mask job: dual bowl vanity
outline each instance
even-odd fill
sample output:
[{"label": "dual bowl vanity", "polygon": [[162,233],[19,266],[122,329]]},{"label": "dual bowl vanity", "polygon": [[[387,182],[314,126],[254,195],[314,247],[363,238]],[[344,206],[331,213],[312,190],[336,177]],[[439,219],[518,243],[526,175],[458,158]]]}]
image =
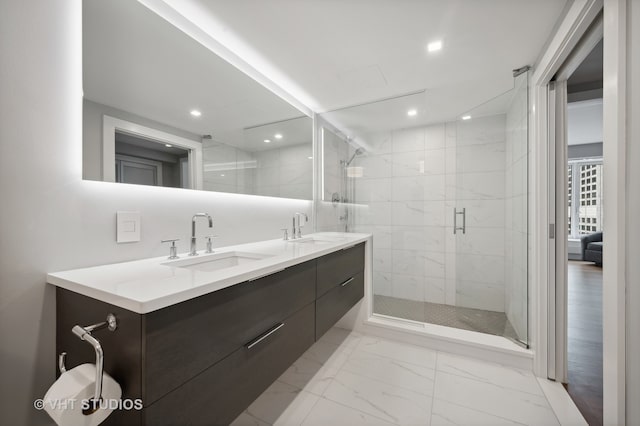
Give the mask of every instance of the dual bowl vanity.
[{"label": "dual bowl vanity", "polygon": [[240,414],[318,339],[363,298],[365,277],[365,244],[372,237],[368,234],[340,233],[318,233],[294,240],[271,240],[216,249],[214,253],[195,256],[181,255],[179,259],[155,258],[48,274],[48,282],[56,286],[57,309],[56,344],[57,353],[66,352],[68,366],[94,361],[94,350],[70,332],[76,324],[92,324],[114,314],[117,320],[117,330],[96,333],[104,352],[104,370],[121,385],[124,399],[142,399],[143,410],[115,410],[103,424],[167,425],[172,424],[229,424]]}]

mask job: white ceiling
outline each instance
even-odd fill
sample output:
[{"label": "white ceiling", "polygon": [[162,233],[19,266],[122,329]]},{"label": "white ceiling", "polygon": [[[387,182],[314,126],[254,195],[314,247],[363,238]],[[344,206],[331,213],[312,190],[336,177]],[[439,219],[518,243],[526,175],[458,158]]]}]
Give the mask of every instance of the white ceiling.
[{"label": "white ceiling", "polygon": [[[305,100],[315,111],[325,111],[426,89],[425,108],[440,118],[450,119],[512,88],[511,70],[526,65],[531,65],[536,61],[565,7],[565,0],[304,0],[164,0],[172,7],[250,63],[257,64],[277,83]],[[431,55],[426,52],[427,42],[442,38],[444,46],[441,51]]]}]

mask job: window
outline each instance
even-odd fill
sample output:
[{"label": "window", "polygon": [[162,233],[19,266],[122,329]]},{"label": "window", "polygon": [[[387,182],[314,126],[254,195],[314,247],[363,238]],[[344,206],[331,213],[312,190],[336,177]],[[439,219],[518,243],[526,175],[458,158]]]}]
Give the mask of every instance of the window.
[{"label": "window", "polygon": [[569,237],[578,238],[583,235],[601,231],[602,217],[602,159],[590,159],[588,160],[570,160],[568,166],[568,224]]}]

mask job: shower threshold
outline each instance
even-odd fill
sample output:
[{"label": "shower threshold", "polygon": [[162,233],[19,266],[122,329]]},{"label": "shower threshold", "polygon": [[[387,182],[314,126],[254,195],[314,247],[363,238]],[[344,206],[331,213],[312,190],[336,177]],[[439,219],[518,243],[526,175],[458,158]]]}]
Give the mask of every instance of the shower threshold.
[{"label": "shower threshold", "polygon": [[505,337],[517,341],[517,335],[505,313],[426,302],[416,301],[380,295],[374,295],[373,313],[413,321],[433,324],[482,333]]}]

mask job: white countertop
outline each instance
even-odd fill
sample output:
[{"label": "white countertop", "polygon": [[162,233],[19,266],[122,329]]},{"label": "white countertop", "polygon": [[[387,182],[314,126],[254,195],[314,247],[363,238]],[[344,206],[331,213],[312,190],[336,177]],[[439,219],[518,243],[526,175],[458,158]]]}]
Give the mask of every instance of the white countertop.
[{"label": "white countertop", "polygon": [[[185,253],[179,254],[180,259],[168,260],[166,256],[52,273],[46,275],[48,283],[142,314],[151,312],[252,279],[280,271],[286,268],[365,241],[371,238],[370,234],[330,232],[306,235],[302,240],[316,238],[325,240],[317,243],[302,243],[295,240],[286,241],[279,239],[244,244],[214,249],[215,253],[209,256],[201,251],[198,257],[190,257]],[[196,270],[178,266],[191,259],[203,262],[230,252],[265,255],[266,257],[246,263],[212,271]]]}]

